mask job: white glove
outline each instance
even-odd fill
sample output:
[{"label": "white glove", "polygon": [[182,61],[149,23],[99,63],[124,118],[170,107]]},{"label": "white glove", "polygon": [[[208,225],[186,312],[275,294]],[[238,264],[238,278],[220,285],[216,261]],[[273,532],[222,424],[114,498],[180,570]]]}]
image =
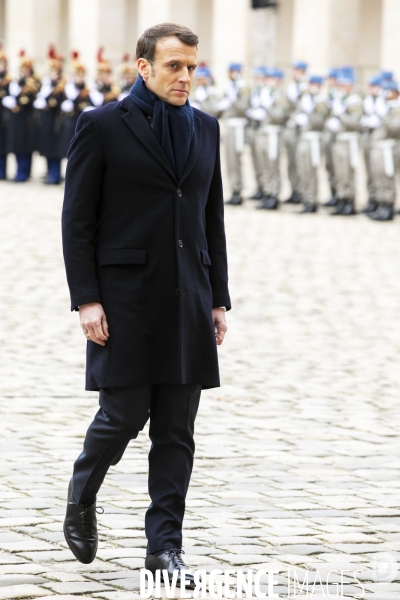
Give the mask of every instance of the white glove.
[{"label": "white glove", "polygon": [[225,111],[232,107],[232,102],[230,98],[226,97],[223,97],[217,104],[217,109],[220,111]]},{"label": "white glove", "polygon": [[7,96],[2,99],[2,105],[11,110],[16,106],[17,102],[15,97],[13,96]]},{"label": "white glove", "polygon": [[64,91],[67,98],[68,99],[74,101],[77,97],[79,94],[79,88],[78,90],[73,82],[68,82],[65,86]]},{"label": "white glove", "polygon": [[344,113],[346,111],[346,107],[344,105],[341,100],[336,98],[333,102],[332,109],[333,114],[337,117]]},{"label": "white glove", "polygon": [[53,88],[52,87],[50,83],[43,83],[39,92],[38,97],[47,98],[50,94]]},{"label": "white glove", "polygon": [[99,107],[103,105],[104,101],[104,95],[95,88],[93,88],[90,92],[89,94],[90,98],[93,103],[95,107]]},{"label": "white glove", "polygon": [[368,125],[371,129],[375,129],[379,127],[381,125],[381,121],[378,115],[376,114],[374,114],[369,116],[369,120]]},{"label": "white glove", "polygon": [[64,112],[68,113],[73,111],[74,109],[74,104],[72,100],[71,99],[67,99],[63,101],[61,105],[61,110]]},{"label": "white glove", "polygon": [[336,117],[331,117],[327,122],[327,126],[330,131],[334,133],[336,133],[341,130],[341,125],[340,120]]},{"label": "white glove", "polygon": [[44,97],[38,96],[33,103],[33,107],[37,109],[42,110],[46,107],[46,101]]},{"label": "white glove", "polygon": [[301,127],[304,127],[308,125],[309,123],[309,116],[305,113],[299,113],[295,118],[296,124]]},{"label": "white glove", "polygon": [[11,96],[17,97],[20,93],[22,89],[20,85],[15,81],[11,81],[9,87],[9,92]]}]

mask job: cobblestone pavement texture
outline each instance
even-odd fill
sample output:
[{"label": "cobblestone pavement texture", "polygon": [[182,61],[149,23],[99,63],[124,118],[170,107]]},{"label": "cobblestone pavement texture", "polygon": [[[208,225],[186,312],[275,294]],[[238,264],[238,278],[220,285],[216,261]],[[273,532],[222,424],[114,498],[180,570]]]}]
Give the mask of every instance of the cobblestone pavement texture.
[{"label": "cobblestone pavement texture", "polygon": [[[196,428],[196,454],[184,525],[185,562],[194,569],[245,568],[279,570],[277,592],[285,598],[295,576],[318,571],[323,583],[331,569],[346,569],[344,593],[352,597],[361,593],[350,572],[361,568],[365,599],[383,600],[400,598],[400,524],[399,387],[400,329],[399,308],[400,220],[379,225],[363,217],[331,218],[324,214],[298,216],[289,206],[277,213],[258,212],[249,200],[241,207],[227,207],[226,216],[233,309],[228,315],[229,334],[220,352],[223,387],[203,393]],[[94,564],[84,566],[74,560],[61,534],[67,484],[87,427],[96,410],[97,394],[83,392],[85,345],[76,314],[71,314],[60,246],[61,188],[45,187],[37,179],[25,186],[0,181],[1,327],[0,599],[37,598],[128,600],[139,598],[139,572],[145,557],[144,514],[149,502],[147,491],[147,454],[150,446],[146,428],[129,447],[122,461],[110,470],[98,500],[106,514],[99,516],[100,548]],[[318,585],[312,598],[327,597]],[[335,598],[335,576],[329,588]]]}]

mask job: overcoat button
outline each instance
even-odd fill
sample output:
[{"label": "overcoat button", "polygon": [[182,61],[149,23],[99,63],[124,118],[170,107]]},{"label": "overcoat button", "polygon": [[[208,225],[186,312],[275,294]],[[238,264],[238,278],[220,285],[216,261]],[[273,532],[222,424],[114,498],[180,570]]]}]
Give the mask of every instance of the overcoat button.
[{"label": "overcoat button", "polygon": [[178,242],[179,247],[182,248],[183,246],[183,241],[180,239]]},{"label": "overcoat button", "polygon": [[181,197],[182,195],[182,190],[180,189],[178,189],[177,192],[178,197]]}]

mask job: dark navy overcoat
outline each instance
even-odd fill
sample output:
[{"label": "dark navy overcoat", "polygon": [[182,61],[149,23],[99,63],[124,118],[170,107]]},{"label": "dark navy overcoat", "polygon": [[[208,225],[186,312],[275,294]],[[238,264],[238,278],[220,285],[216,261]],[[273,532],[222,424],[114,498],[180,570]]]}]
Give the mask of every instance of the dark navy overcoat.
[{"label": "dark navy overcoat", "polygon": [[195,130],[188,161],[182,177],[178,181],[144,113],[127,97],[121,102],[115,102],[81,115],[69,152],[62,220],[64,257],[73,310],[83,303],[102,302],[109,325],[110,336],[105,348],[89,340],[87,351],[86,390],[96,390],[103,387],[164,383],[197,383],[206,388],[219,386],[219,373],[212,308],[224,306],[230,310],[219,150],[219,126],[215,118],[194,109]]}]

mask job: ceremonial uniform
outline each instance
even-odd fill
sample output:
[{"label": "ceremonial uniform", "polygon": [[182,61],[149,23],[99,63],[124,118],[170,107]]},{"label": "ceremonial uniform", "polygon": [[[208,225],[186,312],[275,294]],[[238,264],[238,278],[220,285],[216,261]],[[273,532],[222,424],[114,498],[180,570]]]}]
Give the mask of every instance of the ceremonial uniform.
[{"label": "ceremonial uniform", "polygon": [[64,91],[66,98],[61,105],[62,119],[62,123],[60,141],[60,157],[66,157],[72,140],[75,134],[76,125],[79,117],[83,112],[94,109],[93,103],[90,98],[89,90],[85,83],[85,75],[86,71],[84,66],[79,60],[79,55],[75,50],[72,54],[72,74],[70,79],[65,86]]},{"label": "ceremonial uniform", "polygon": [[249,106],[249,90],[246,83],[241,77],[242,66],[236,63],[232,63],[229,68],[229,81],[224,96],[218,103],[217,108],[222,114],[225,122],[224,139],[227,164],[228,178],[232,193],[232,197],[227,204],[240,205],[242,201],[241,193],[242,189],[242,161],[241,161],[245,140],[245,129],[247,124],[246,111]]},{"label": "ceremonial uniform", "polygon": [[262,104],[262,93],[266,86],[265,80],[267,75],[267,70],[263,67],[256,67],[253,72],[254,78],[254,84],[250,94],[250,105],[246,112],[249,122],[247,131],[247,135],[250,146],[254,171],[257,185],[257,189],[251,197],[254,200],[261,200],[263,195],[262,182],[263,165],[261,156],[258,147],[257,140],[260,134],[260,130],[262,123],[266,117],[266,111]]},{"label": "ceremonial uniform", "polygon": [[340,98],[336,98],[333,104],[332,111],[333,116],[328,122],[329,129],[337,134],[333,148],[333,159],[338,203],[336,209],[332,214],[337,215],[349,216],[355,214],[355,175],[359,157],[359,134],[360,122],[364,112],[362,98],[354,90],[355,76],[346,71],[337,78],[341,94]]},{"label": "ceremonial uniform", "polygon": [[91,88],[90,93],[90,99],[95,107],[100,107],[114,101],[118,101],[119,96],[121,92],[120,88],[113,81],[111,67],[109,63],[103,56],[103,48],[100,48],[97,56],[98,65],[97,70],[97,75],[94,87]]},{"label": "ceremonial uniform", "polygon": [[400,161],[400,104],[398,87],[395,82],[385,82],[383,87],[389,95],[387,103],[387,114],[382,118],[380,127],[376,128],[373,133],[370,154],[371,175],[375,193],[376,203],[376,209],[367,213],[369,217],[375,220],[382,221],[392,220],[394,215],[394,208],[396,197],[396,188],[395,173],[399,171]]},{"label": "ceremonial uniform", "polygon": [[19,182],[27,181],[30,176],[31,169],[32,155],[34,148],[34,114],[33,103],[37,95],[40,85],[39,81],[34,74],[33,69],[32,61],[25,56],[25,51],[21,52],[20,76],[18,80],[12,80],[9,85],[9,95],[4,97],[2,101],[3,105],[10,110],[7,132],[6,151],[15,153],[17,162],[17,172],[14,181]]},{"label": "ceremonial uniform", "polygon": [[261,96],[261,106],[265,112],[265,117],[261,125],[259,133],[256,140],[256,150],[261,162],[261,177],[262,197],[259,209],[274,210],[278,208],[279,202],[279,194],[281,185],[280,166],[280,155],[282,132],[283,127],[289,116],[291,107],[287,97],[284,92],[279,89],[279,83],[283,78],[283,72],[277,69],[271,69],[268,74],[267,86],[263,90]]},{"label": "ceremonial uniform", "polygon": [[296,159],[297,171],[299,175],[299,189],[304,206],[303,213],[316,212],[318,199],[318,169],[321,164],[321,152],[322,132],[326,121],[330,114],[330,109],[328,99],[321,94],[322,77],[315,76],[310,78],[310,90],[302,96],[299,106],[299,111],[295,117],[296,123],[299,128],[300,132],[296,153]]},{"label": "ceremonial uniform", "polygon": [[59,184],[61,179],[61,160],[63,156],[60,145],[62,125],[62,117],[61,106],[65,98],[64,87],[65,89],[65,81],[62,76],[62,58],[56,54],[54,47],[51,47],[49,51],[49,75],[43,79],[41,88],[33,105],[38,112],[38,124],[36,148],[42,156],[46,157],[47,163],[47,171],[46,184]]},{"label": "ceremonial uniform", "polygon": [[7,126],[9,117],[9,113],[2,103],[2,99],[9,95],[9,87],[11,80],[7,73],[7,58],[0,43],[0,180],[6,179],[6,161],[7,151],[6,144]]},{"label": "ceremonial uniform", "polygon": [[[283,135],[284,143],[286,148],[288,165],[288,174],[292,189],[292,194],[288,201],[289,203],[298,204],[301,200],[299,189],[300,185],[300,181],[297,169],[296,156],[296,150],[299,137],[299,133],[297,125],[294,118],[290,118],[287,122]],[[293,63],[293,79],[289,84],[287,90],[287,96],[291,103],[293,114],[297,111],[301,96],[307,86],[304,80],[304,76],[307,69],[307,63],[300,61]]]},{"label": "ceremonial uniform", "polygon": [[121,101],[126,97],[127,97],[138,76],[137,68],[132,64],[129,63],[129,55],[125,54],[121,63],[118,68],[119,79],[118,83],[120,90],[118,97],[118,100]]}]

